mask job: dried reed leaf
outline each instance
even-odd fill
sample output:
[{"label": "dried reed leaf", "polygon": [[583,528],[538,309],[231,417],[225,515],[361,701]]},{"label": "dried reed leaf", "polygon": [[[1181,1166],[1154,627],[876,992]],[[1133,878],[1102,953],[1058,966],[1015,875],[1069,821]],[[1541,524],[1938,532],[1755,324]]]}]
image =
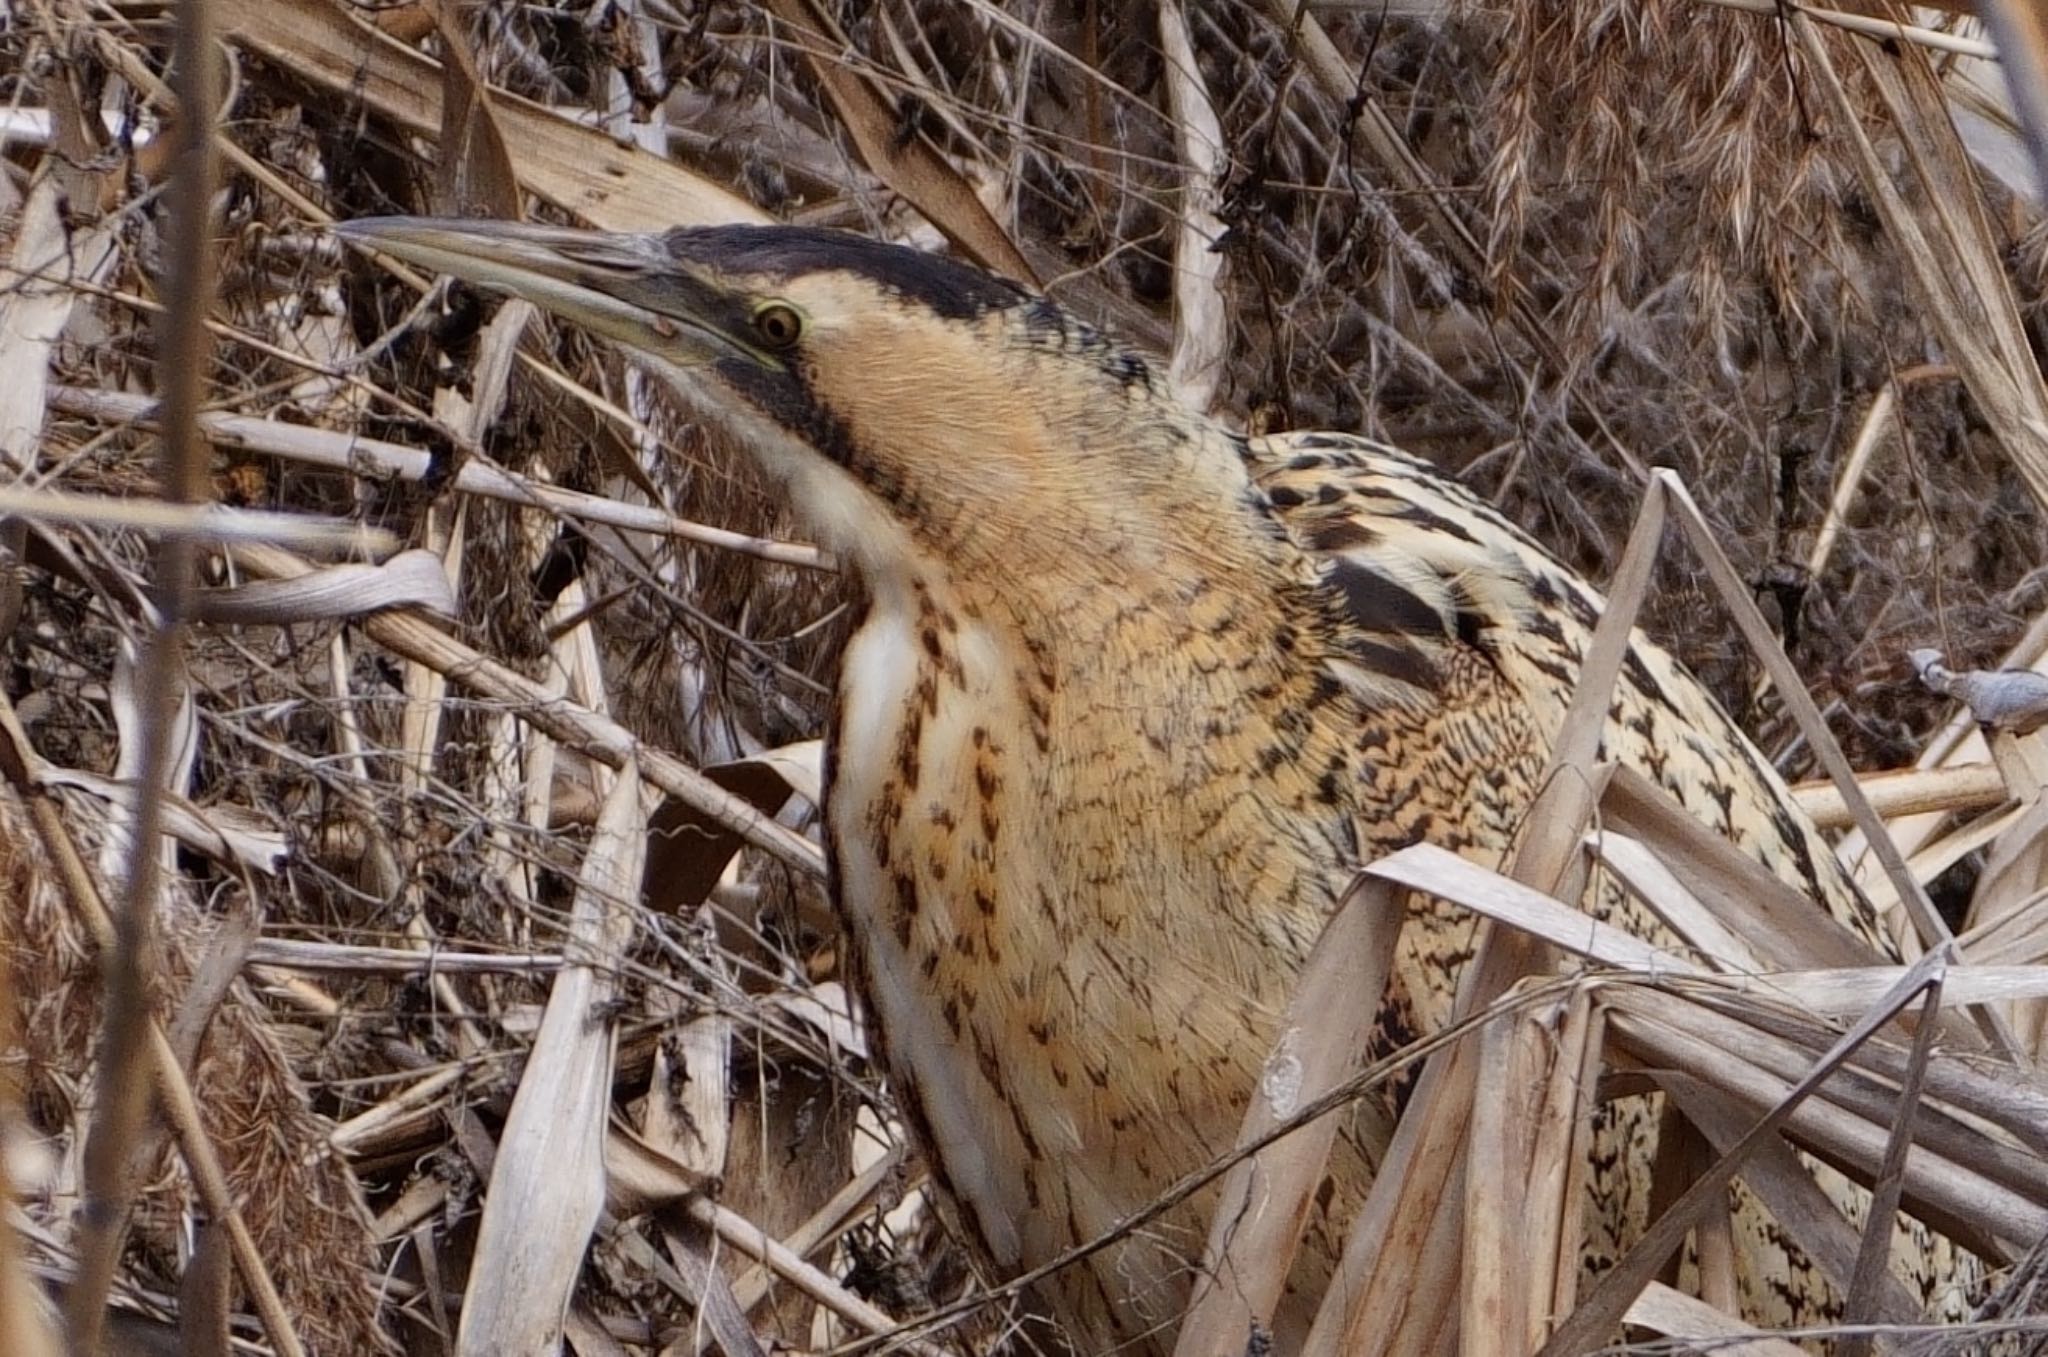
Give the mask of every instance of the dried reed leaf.
[{"label": "dried reed leaf", "polygon": [[[1899,966],[1867,965],[1846,969],[1816,970],[1773,970],[1755,977],[1759,993],[1768,992],[1798,1005],[1817,1016],[1835,1018],[1862,1012],[1903,976]],[[1962,1007],[2048,997],[2048,965],[1956,965],[1949,973],[1941,1000],[1935,1007]]]},{"label": "dried reed leaf", "polygon": [[1804,1357],[1805,1350],[1785,1340],[1755,1334],[1754,1330],[1706,1302],[1676,1290],[1660,1282],[1651,1282],[1631,1305],[1625,1316],[1628,1323],[1711,1351],[1717,1357]]},{"label": "dried reed leaf", "polygon": [[989,270],[1035,286],[1038,277],[1012,240],[959,173],[913,127],[906,136],[893,109],[866,74],[842,55],[856,51],[827,9],[810,0],[769,0],[768,9],[794,32],[798,46],[870,170],[909,201],[963,253]]},{"label": "dried reed leaf", "polygon": [[1755,973],[1764,969],[1761,958],[1740,932],[1726,924],[1644,843],[1612,828],[1604,828],[1588,838],[1588,848],[1684,942],[1718,968],[1739,973]]},{"label": "dried reed leaf", "polygon": [[664,1240],[669,1258],[696,1315],[696,1325],[726,1357],[766,1357],[766,1351],[750,1327],[723,1272],[715,1264],[717,1242],[704,1227],[689,1221],[664,1226]]},{"label": "dried reed leaf", "polygon": [[1695,962],[1586,915],[1578,909],[1435,845],[1423,842],[1380,858],[1364,869],[1367,874],[1428,895],[1451,901],[1566,951],[1607,966],[1653,975],[1700,975]]},{"label": "dried reed leaf", "polygon": [[673,1037],[657,1048],[643,1120],[643,1135],[707,1181],[723,1179],[732,1117],[730,1062],[734,1025],[729,1016],[711,1014],[680,1023]]},{"label": "dried reed leaf", "polygon": [[[514,163],[522,187],[597,227],[614,230],[656,230],[689,223],[709,224],[764,220],[762,215],[739,197],[667,160],[639,151],[528,100],[496,90],[493,94],[495,116],[507,145],[518,148]],[[441,124],[440,66],[359,20],[335,0],[219,0],[224,38],[291,73],[292,78],[337,98],[356,102],[414,135],[433,136]]]},{"label": "dried reed leaf", "polygon": [[[703,810],[678,798],[665,801],[651,818],[645,890],[647,908],[664,914],[687,915],[705,902],[744,843],[742,836],[708,816]],[[702,778],[773,818],[794,790],[781,767],[767,758],[752,758],[701,769]]]},{"label": "dried reed leaf", "polygon": [[202,591],[196,604],[197,616],[212,623],[242,625],[278,625],[349,618],[387,609],[417,608],[440,617],[454,617],[459,609],[454,589],[440,558],[432,552],[415,549],[400,552],[378,565],[341,564],[319,568],[295,579],[251,581],[231,587]]},{"label": "dried reed leaf", "polygon": [[646,821],[641,780],[630,763],[617,775],[586,853],[563,949],[570,964],[553,979],[547,1006],[502,1134],[484,1210],[455,1349],[463,1355],[550,1351],[559,1343],[563,1318],[574,1292],[585,1249],[603,1206],[606,1176],[604,1153],[615,1031],[612,1022],[592,1019],[609,1005],[619,959],[633,927],[628,905],[644,867]]},{"label": "dried reed leaf", "polygon": [[[1235,1357],[1261,1332],[1269,1333],[1338,1128],[1338,1117],[1325,1116],[1233,1166],[1223,1178],[1198,1276],[1174,1351],[1176,1357]],[[1350,891],[1311,951],[1238,1136],[1239,1148],[1258,1144],[1302,1109],[1356,1075],[1379,1012],[1379,998],[1391,969],[1402,916],[1399,894],[1378,880],[1366,880]]]},{"label": "dried reed leaf", "polygon": [[452,5],[443,0],[425,0],[425,7],[433,17],[442,52],[441,126],[437,140],[436,211],[451,216],[488,216],[504,220],[522,219],[518,174],[506,137],[492,108],[491,99],[471,53],[469,40]]},{"label": "dried reed leaf", "polygon": [[622,1218],[631,1218],[681,1202],[716,1186],[716,1176],[695,1169],[614,1117],[606,1134],[603,1151],[607,1210]]},{"label": "dried reed leaf", "polygon": [[1826,966],[1853,968],[1879,960],[1866,943],[1768,871],[1703,826],[1659,788],[1625,767],[1614,773],[1601,806],[1603,824],[1641,841],[1723,925],[1747,940],[1751,947],[1780,966]]},{"label": "dried reed leaf", "polygon": [[[271,876],[282,870],[290,850],[288,838],[250,811],[215,804],[202,809],[181,796],[167,793],[164,807],[165,831],[186,849],[224,863],[231,863]],[[127,793],[116,780],[79,770],[44,767],[37,777],[40,785],[90,795],[110,804]]]}]

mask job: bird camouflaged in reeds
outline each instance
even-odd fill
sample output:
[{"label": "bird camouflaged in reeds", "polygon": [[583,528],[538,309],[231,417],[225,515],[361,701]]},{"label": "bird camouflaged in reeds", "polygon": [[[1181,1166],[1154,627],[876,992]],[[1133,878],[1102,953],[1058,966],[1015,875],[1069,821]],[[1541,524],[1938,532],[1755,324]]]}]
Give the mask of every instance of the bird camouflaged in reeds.
[{"label": "bird camouflaged in reeds", "polygon": [[[1013,1276],[1111,1232],[1183,1176],[1229,1151],[1303,961],[1360,862],[1424,840],[1494,864],[1530,805],[1603,603],[1597,593],[1486,504],[1415,459],[1359,437],[1314,432],[1247,439],[1177,400],[1150,362],[1039,296],[967,266],[841,233],[740,225],[631,236],[470,221],[380,219],[343,228],[352,242],[525,299],[614,340],[755,455],[817,537],[859,578],[867,604],[843,657],[828,745],[826,826],[837,904],[887,1075],[959,1231],[997,1276]],[[1638,636],[1615,692],[1605,755],[1628,763],[1876,948],[1892,953],[1870,909],[1772,769],[1696,680]],[[1077,1351],[1165,1352],[1203,1245],[1209,1194],[1054,1276],[1042,1297]],[[1278,1353],[1297,1348],[1385,1144],[1386,1108],[1356,1114],[1340,1135],[1272,1336]],[[1603,1104],[1588,1183],[1586,1266],[1609,1264],[1645,1224],[1656,1121],[1642,1098]],[[1438,901],[1412,900],[1379,1038],[1388,1047],[1442,1028],[1473,937],[1473,918]],[[1746,1196],[1734,1216],[1744,1314],[1763,1326],[1822,1323],[1840,1312],[1836,1290]],[[1953,1250],[1908,1222],[1897,1250],[1909,1285],[1934,1302],[1956,1277]],[[1637,933],[1659,937],[1662,924],[1618,890],[1595,889],[1584,907]]]}]

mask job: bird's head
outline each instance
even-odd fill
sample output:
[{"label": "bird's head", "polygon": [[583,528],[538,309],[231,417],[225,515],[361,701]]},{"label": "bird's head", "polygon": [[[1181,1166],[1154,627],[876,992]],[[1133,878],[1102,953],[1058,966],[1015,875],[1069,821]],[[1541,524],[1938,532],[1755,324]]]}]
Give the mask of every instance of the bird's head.
[{"label": "bird's head", "polygon": [[1071,570],[1082,555],[1113,553],[1132,569],[1174,569],[1173,552],[1218,550],[1201,524],[1251,493],[1226,439],[1172,398],[1149,364],[1039,296],[967,265],[846,233],[782,226],[720,226],[628,235],[471,220],[377,218],[336,228],[350,242],[514,296],[621,344],[700,414],[726,426],[790,492],[801,519],[878,590],[937,569],[1025,581],[1036,571]]}]

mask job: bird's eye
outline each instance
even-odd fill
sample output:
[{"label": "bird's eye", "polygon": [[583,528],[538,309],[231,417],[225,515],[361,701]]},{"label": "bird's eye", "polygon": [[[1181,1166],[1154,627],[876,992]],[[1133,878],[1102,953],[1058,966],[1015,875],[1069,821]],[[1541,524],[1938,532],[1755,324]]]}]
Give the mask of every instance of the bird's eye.
[{"label": "bird's eye", "polygon": [[791,348],[801,337],[802,321],[798,312],[788,304],[780,302],[769,302],[759,307],[753,314],[753,324],[762,342],[770,348],[779,350]]}]

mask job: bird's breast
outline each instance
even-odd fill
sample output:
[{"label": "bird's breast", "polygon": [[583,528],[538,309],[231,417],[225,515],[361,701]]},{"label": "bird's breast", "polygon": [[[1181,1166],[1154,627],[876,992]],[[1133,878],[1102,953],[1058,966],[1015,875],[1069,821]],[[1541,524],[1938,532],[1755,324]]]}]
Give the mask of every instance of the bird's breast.
[{"label": "bird's breast", "polygon": [[[869,615],[844,657],[828,801],[838,898],[898,1100],[925,1140],[968,1227],[1007,1268],[1027,1264],[1106,1231],[1180,1174],[1230,1147],[1248,1090],[1297,971],[1344,877],[1328,834],[1292,809],[1283,787],[1249,777],[1233,751],[1256,722],[1255,704],[1216,687],[1223,672],[1186,639],[1111,629],[1081,641],[1040,641],[958,598],[921,590]],[[1201,1240],[1190,1237],[1162,1252],[1176,1276]]]}]

